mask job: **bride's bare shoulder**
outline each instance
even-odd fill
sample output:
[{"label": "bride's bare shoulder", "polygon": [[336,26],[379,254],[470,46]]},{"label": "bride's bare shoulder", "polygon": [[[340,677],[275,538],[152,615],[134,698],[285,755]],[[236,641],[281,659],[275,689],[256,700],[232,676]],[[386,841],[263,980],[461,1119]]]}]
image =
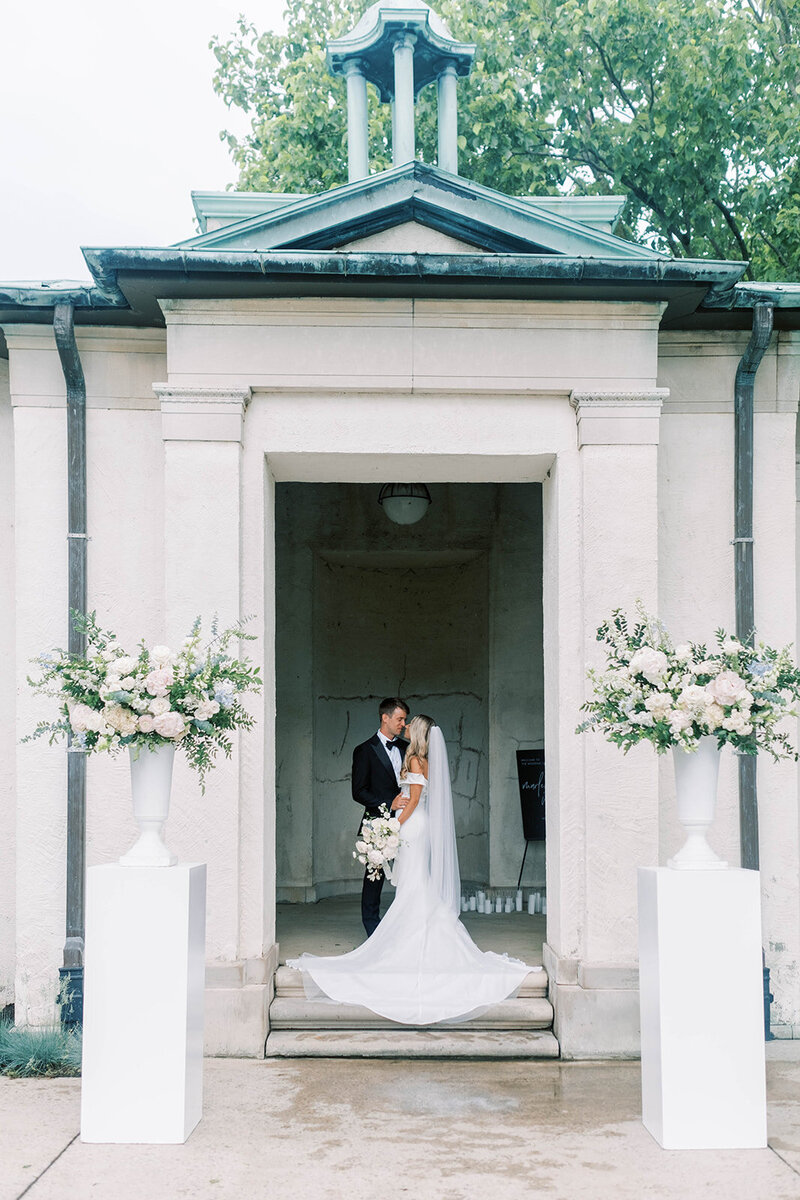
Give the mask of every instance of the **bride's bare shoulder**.
[{"label": "bride's bare shoulder", "polygon": [[415,774],[423,774],[426,779],[428,778],[428,759],[412,756],[408,762],[408,767],[409,771]]}]

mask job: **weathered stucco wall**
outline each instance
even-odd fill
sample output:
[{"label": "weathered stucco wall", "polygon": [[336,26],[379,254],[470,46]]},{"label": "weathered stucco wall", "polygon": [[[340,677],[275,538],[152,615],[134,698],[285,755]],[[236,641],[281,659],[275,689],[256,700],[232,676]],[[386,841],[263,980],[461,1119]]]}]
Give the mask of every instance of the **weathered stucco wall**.
[{"label": "weathered stucco wall", "polygon": [[[165,338],[157,331],[80,330],[78,341],[87,383],[89,601],[100,621],[134,643],[142,634],[161,637],[163,626],[163,520],[160,418],[151,383],[165,372]],[[38,720],[53,716],[52,702],[32,694],[25,681],[36,653],[67,641],[67,600],[66,427],[64,383],[51,328],[14,326],[5,329],[10,352],[12,402],[14,411],[14,480],[16,515],[16,739],[33,729]],[[16,762],[17,884],[16,888],[17,1020],[42,1021],[52,1017],[64,936],[66,766],[63,747],[18,742],[11,753]],[[134,835],[125,762],[96,758],[89,763],[87,794],[88,862],[105,861],[118,855]]]},{"label": "weathered stucco wall", "polygon": [[[659,609],[677,639],[712,639],[717,627],[735,629],[733,539],[734,426],[733,405],[735,372],[748,340],[748,333],[708,332],[702,334],[666,333],[660,338],[659,383],[671,390],[663,415],[659,462]],[[800,381],[800,340],[795,333],[776,333],[757,373],[754,406],[754,545],[756,636],[776,646],[797,640],[797,567],[795,559],[795,437]],[[798,828],[797,767],[792,763],[775,764],[763,754],[757,763],[764,947],[775,1001],[771,1015],[780,1033],[800,1032],[800,918],[800,832]],[[727,749],[722,756],[717,815],[709,840],[719,854],[735,865],[739,862],[738,784],[735,756]],[[660,763],[661,804],[660,858],[663,863],[678,847],[682,838],[674,814],[674,780],[670,761]]]},{"label": "weathered stucco wall", "polygon": [[[377,504],[377,486],[283,484],[278,487],[277,564],[278,628],[278,894],[296,901],[359,888],[362,873],[351,857],[358,812],[349,793],[352,748],[377,729],[377,704],[385,694],[402,694],[415,711],[429,712],[443,728],[450,748],[462,878],[496,886],[516,883],[523,846],[514,750],[543,744],[543,686],[541,662],[541,511],[538,485],[438,485],[430,511],[416,526],[393,526]],[[525,881],[543,882],[543,848],[531,847]]]},{"label": "weathered stucco wall", "polygon": [[16,824],[15,787],[15,581],[14,558],[14,454],[13,421],[9,385],[8,360],[0,358],[0,665],[0,760],[4,764],[0,779],[0,1009],[14,1000],[15,938]]}]

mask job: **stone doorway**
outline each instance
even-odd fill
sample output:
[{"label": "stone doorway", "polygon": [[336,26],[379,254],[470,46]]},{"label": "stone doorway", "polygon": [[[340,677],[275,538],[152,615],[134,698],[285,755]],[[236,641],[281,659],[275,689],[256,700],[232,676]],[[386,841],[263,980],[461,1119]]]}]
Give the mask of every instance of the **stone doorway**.
[{"label": "stone doorway", "polygon": [[[276,483],[276,751],[277,939],[283,961],[286,943],[301,949],[304,922],[315,949],[338,953],[359,938],[358,899],[362,874],[351,853],[359,812],[349,794],[352,747],[375,732],[377,704],[385,693],[403,695],[415,711],[429,712],[442,727],[450,748],[462,879],[467,891],[478,887],[513,894],[524,850],[514,751],[544,746],[544,695],[542,641],[542,497],[539,483],[431,484],[432,506],[417,526],[393,526],[378,505],[376,485],[343,483]],[[513,934],[504,913],[490,934],[491,916],[475,922],[474,937],[488,948],[513,949],[500,941],[512,934],[514,952],[540,957],[545,922],[523,914]],[[544,892],[544,842],[529,846],[522,885]]]}]

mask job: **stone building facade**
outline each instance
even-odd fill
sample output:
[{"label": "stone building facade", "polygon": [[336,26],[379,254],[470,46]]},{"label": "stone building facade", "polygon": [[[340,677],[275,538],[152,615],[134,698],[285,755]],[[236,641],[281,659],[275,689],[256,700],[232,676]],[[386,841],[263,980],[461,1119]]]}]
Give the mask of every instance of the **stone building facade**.
[{"label": "stone building facade", "polygon": [[[180,639],[197,614],[250,618],[265,684],[254,728],[212,775],[203,797],[185,765],[177,765],[168,840],[182,859],[209,862],[207,1032],[209,1053],[262,1053],[275,972],[275,899],[305,902],[359,888],[349,849],[355,814],[346,783],[351,746],[373,732],[375,699],[396,691],[439,718],[454,750],[462,871],[478,884],[513,886],[522,851],[514,749],[544,747],[547,767],[547,849],[526,868],[548,889],[546,966],[562,1055],[571,1057],[637,1053],[636,867],[663,864],[679,845],[670,762],[641,747],[624,758],[602,740],[575,736],[587,668],[598,660],[594,629],[613,607],[645,602],[682,641],[733,626],[734,379],[759,301],[774,308],[774,331],[755,381],[755,597],[758,634],[774,644],[797,640],[796,423],[800,383],[800,288],[741,284],[742,264],[673,260],[613,235],[620,199],[510,198],[435,167],[404,161],[317,197],[196,194],[201,234],[172,249],[86,249],[94,285],[0,286],[0,548],[2,800],[0,804],[0,1003],[15,1002],[18,1021],[51,1016],[65,934],[65,751],[19,740],[46,712],[24,683],[34,654],[67,638],[67,478],[65,380],[53,332],[54,304],[72,305],[86,388],[89,607],[125,641]],[[779,1034],[800,1033],[800,851],[796,765],[758,760],[764,940]],[[86,814],[89,864],[116,859],[133,836],[124,760],[90,760]],[[391,526],[376,501],[381,484],[396,480],[427,484],[434,504],[419,526]],[[739,861],[736,765],[724,754],[714,848]]]}]

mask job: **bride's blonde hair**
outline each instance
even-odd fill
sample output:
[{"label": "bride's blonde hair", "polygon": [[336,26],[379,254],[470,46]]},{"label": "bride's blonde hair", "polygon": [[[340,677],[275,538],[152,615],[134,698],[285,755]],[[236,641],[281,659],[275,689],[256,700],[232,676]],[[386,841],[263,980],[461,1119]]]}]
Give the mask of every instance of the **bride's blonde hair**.
[{"label": "bride's blonde hair", "polygon": [[414,758],[427,761],[430,729],[435,725],[434,719],[426,715],[420,714],[411,719],[408,727],[409,735],[409,741],[400,775],[401,778],[406,778],[408,774],[407,764]]}]

